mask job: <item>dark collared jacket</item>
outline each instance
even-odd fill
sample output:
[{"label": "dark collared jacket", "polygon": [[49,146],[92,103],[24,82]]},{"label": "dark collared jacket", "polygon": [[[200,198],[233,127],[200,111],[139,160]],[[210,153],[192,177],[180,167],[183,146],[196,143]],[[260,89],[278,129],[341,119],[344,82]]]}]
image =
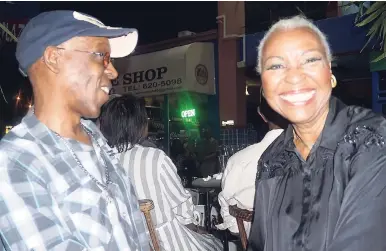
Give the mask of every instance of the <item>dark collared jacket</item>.
[{"label": "dark collared jacket", "polygon": [[385,144],[386,130],[386,120],[381,116],[361,107],[347,106],[335,98],[331,96],[329,113],[323,131],[306,160],[299,155],[293,142],[293,129],[290,125],[266,151],[259,161],[256,183],[255,214],[250,236],[250,250],[265,251],[309,250],[316,251],[377,251],[386,250],[386,148]]}]

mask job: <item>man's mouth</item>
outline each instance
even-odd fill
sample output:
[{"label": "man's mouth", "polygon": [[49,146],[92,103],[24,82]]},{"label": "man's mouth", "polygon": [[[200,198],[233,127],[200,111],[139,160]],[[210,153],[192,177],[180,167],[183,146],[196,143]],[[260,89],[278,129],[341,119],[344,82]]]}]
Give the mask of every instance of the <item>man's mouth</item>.
[{"label": "man's mouth", "polygon": [[280,98],[286,101],[295,105],[302,105],[306,103],[313,98],[316,92],[316,90],[302,91],[301,89],[300,91],[284,93],[280,95]]}]

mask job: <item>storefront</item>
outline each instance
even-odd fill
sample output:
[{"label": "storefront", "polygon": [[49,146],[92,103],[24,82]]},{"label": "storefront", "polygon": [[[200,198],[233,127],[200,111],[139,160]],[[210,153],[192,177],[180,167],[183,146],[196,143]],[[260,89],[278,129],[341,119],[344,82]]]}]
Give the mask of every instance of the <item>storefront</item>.
[{"label": "storefront", "polygon": [[197,42],[177,47],[150,53],[131,56],[126,58],[116,60],[114,63],[120,75],[113,83],[112,93],[117,94],[123,94],[130,93],[145,98],[149,120],[149,131],[150,135],[162,140],[166,152],[169,152],[170,140],[177,138],[187,138],[197,134],[199,126],[204,124],[208,124],[209,112],[209,101],[210,96],[216,95],[215,74],[215,61],[214,44],[209,42]]}]

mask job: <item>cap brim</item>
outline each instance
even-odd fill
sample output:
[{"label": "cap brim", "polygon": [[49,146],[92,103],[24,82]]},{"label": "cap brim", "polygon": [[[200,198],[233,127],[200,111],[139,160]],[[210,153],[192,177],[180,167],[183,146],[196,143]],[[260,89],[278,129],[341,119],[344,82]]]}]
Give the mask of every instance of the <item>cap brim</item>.
[{"label": "cap brim", "polygon": [[109,39],[111,50],[111,55],[109,55],[113,58],[121,58],[127,56],[133,52],[137,44],[138,40],[138,34],[137,30],[133,30],[133,31],[123,36],[118,37],[110,38]]},{"label": "cap brim", "polygon": [[77,35],[80,36],[92,36],[105,37],[109,39],[111,50],[110,56],[113,58],[119,58],[127,56],[133,52],[137,44],[138,40],[138,32],[136,29],[124,28],[102,27],[95,28],[84,30]]}]

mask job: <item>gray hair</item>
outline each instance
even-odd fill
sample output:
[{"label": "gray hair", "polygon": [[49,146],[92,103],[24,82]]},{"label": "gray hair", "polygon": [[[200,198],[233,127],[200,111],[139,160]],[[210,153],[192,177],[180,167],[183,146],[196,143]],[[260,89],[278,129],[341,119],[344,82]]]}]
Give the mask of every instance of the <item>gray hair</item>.
[{"label": "gray hair", "polygon": [[317,26],[313,24],[313,22],[302,16],[298,15],[293,17],[282,19],[275,23],[266,33],[260,43],[258,47],[258,51],[257,66],[256,70],[260,73],[262,72],[262,52],[266,42],[271,35],[275,32],[281,30],[291,30],[299,28],[308,28],[312,30],[319,38],[325,50],[326,58],[331,62],[332,58],[330,46],[327,40],[326,35],[322,32],[320,30]]}]

